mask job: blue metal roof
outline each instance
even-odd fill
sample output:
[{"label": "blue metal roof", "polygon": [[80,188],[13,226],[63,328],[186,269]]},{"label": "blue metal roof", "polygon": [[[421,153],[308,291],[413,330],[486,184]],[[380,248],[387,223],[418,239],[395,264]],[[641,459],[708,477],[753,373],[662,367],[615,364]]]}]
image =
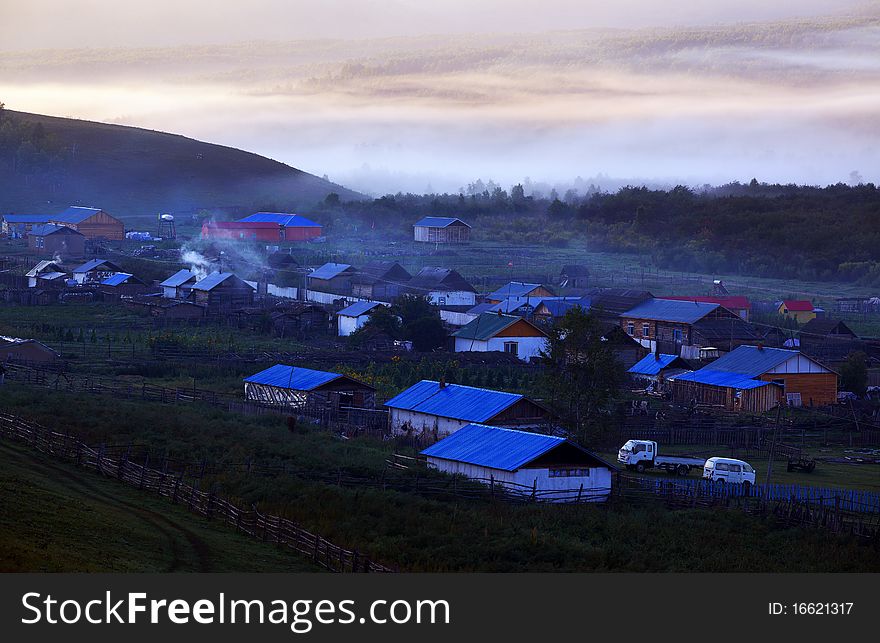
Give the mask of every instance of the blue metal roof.
[{"label": "blue metal roof", "polygon": [[621,314],[622,317],[691,324],[701,319],[719,307],[718,304],[676,300],[650,299]]},{"label": "blue metal roof", "polygon": [[670,354],[658,354],[650,353],[630,368],[627,372],[635,374],[646,375],[658,375],[660,371],[666,368],[676,360],[679,356]]},{"label": "blue metal roof", "polygon": [[78,232],[69,227],[52,224],[43,224],[41,225],[34,225],[31,229],[30,234],[36,236],[47,236],[63,230],[67,230],[71,233],[83,236]]},{"label": "blue metal roof", "polygon": [[71,272],[76,273],[85,273],[95,269],[105,264],[111,263],[107,260],[99,259],[93,259],[83,264],[76,268]]},{"label": "blue metal roof", "polygon": [[724,355],[701,370],[708,370],[735,373],[751,378],[759,376],[776,367],[800,353],[795,350],[789,350],[774,348],[760,348],[756,346],[743,345]]},{"label": "blue metal roof", "polygon": [[697,383],[743,390],[753,389],[772,384],[773,383],[754,379],[737,373],[711,370],[707,367],[694,372],[682,374],[675,377],[675,381],[691,381]]},{"label": "blue metal roof", "polygon": [[201,280],[195,283],[192,287],[195,290],[208,291],[218,286],[228,279],[234,277],[234,273],[213,272]]},{"label": "blue metal roof", "polygon": [[514,471],[543,455],[566,441],[564,438],[508,429],[485,426],[480,424],[468,424],[447,437],[422,451],[422,455],[456,461],[506,471]]},{"label": "blue metal roof", "polygon": [[405,410],[472,422],[484,422],[489,420],[522,399],[522,395],[452,384],[448,384],[442,389],[437,381],[423,380],[386,402],[384,406]]},{"label": "blue metal roof", "polygon": [[308,274],[308,277],[325,280],[331,279],[341,274],[352,267],[352,266],[348,264],[328,262],[321,266],[312,272]]},{"label": "blue metal roof", "polygon": [[509,282],[509,283],[490,294],[487,298],[502,300],[511,297],[526,297],[532,291],[543,286],[541,284],[520,282]]},{"label": "blue metal roof", "polygon": [[357,317],[365,314],[377,307],[382,305],[377,302],[358,301],[341,310],[336,314],[351,317]]},{"label": "blue metal roof", "polygon": [[344,376],[340,374],[320,371],[299,367],[295,367],[282,364],[277,364],[269,368],[243,379],[247,382],[261,384],[294,390],[309,391]]},{"label": "blue metal roof", "polygon": [[52,221],[61,221],[61,222],[77,224],[102,211],[98,208],[74,206],[69,207],[60,214],[50,217]]},{"label": "blue metal roof", "polygon": [[240,222],[266,222],[277,223],[286,227],[322,227],[321,225],[298,214],[284,213],[258,212],[238,220]]},{"label": "blue metal roof", "polygon": [[133,276],[132,274],[124,273],[117,273],[101,281],[101,285],[115,286],[120,285],[127,281],[127,280]]},{"label": "blue metal roof", "polygon": [[159,284],[161,287],[177,287],[182,285],[192,279],[196,278],[196,275],[187,269],[182,269]]},{"label": "blue metal roof", "polygon": [[543,299],[541,303],[545,306],[552,317],[562,317],[570,310],[577,307],[586,311],[590,309],[591,301],[590,297],[584,297],[575,299]]},{"label": "blue metal roof", "polygon": [[48,215],[24,214],[5,214],[3,217],[6,222],[15,224],[28,223],[47,223],[52,218]]},{"label": "blue metal roof", "polygon": [[414,226],[421,227],[447,227],[457,222],[470,228],[471,226],[458,218],[452,217],[425,217],[414,224]]}]

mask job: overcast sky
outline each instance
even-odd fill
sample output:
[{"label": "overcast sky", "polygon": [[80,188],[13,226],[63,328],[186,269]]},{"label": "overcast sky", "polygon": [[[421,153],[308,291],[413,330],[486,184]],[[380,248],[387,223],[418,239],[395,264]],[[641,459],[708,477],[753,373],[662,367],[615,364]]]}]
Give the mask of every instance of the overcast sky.
[{"label": "overcast sky", "polygon": [[508,186],[525,178],[568,186],[576,176],[698,185],[748,179],[819,184],[858,179],[880,181],[880,3],[851,0],[527,0],[338,0],[229,2],[218,0],[82,1],[0,0],[0,99],[11,109],[141,126],[251,150],[372,194],[398,191],[455,190],[480,177]]}]

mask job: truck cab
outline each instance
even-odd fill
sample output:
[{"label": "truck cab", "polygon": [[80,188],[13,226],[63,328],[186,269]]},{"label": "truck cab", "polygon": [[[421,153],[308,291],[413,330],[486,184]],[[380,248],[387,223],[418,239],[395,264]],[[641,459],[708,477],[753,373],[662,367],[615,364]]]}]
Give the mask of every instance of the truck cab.
[{"label": "truck cab", "polygon": [[630,469],[634,469],[640,472],[647,468],[652,468],[654,465],[654,459],[657,452],[657,445],[655,441],[641,440],[628,440],[620,449],[618,455],[618,462]]},{"label": "truck cab", "polygon": [[704,467],[703,478],[710,481],[724,483],[742,484],[748,486],[755,484],[756,472],[753,467],[746,462],[738,459],[718,457],[713,457],[706,460]]}]

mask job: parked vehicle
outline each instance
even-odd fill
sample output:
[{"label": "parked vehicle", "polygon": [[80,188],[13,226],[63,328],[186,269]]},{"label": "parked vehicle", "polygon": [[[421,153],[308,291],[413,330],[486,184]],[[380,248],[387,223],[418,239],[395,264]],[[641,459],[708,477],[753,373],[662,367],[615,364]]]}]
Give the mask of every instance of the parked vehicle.
[{"label": "parked vehicle", "polygon": [[722,483],[726,483],[741,484],[747,486],[755,484],[756,472],[753,467],[746,462],[738,459],[718,457],[712,457],[706,460],[703,471],[703,478],[707,480]]},{"label": "parked vehicle", "polygon": [[706,459],[693,456],[675,456],[659,455],[657,442],[645,440],[628,440],[620,449],[618,455],[618,462],[624,464],[627,468],[641,473],[650,468],[656,468],[665,470],[671,474],[676,473],[682,476],[687,475],[692,468],[703,467]]}]

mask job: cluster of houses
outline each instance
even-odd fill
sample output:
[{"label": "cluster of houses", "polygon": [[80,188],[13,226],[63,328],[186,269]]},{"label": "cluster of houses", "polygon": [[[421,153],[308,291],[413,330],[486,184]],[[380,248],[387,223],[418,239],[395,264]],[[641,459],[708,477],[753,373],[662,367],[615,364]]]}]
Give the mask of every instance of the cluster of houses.
[{"label": "cluster of houses", "polygon": [[63,258],[77,258],[84,257],[86,252],[86,242],[93,240],[120,240],[125,238],[124,223],[100,208],[76,206],[70,206],[60,213],[54,214],[4,214],[0,223],[0,232],[8,238],[19,239],[26,239],[29,247],[36,253]]}]

